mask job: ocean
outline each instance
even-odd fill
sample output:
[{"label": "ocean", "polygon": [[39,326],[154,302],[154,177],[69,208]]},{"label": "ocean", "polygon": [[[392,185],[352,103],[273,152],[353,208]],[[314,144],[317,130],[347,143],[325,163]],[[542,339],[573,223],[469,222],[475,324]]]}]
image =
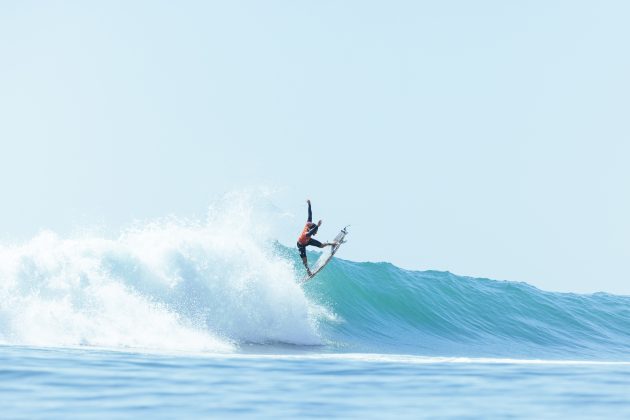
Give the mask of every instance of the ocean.
[{"label": "ocean", "polygon": [[113,238],[89,232],[64,238],[47,231],[24,243],[0,245],[0,418],[223,418],[227,417],[450,418],[630,418],[630,297],[603,293],[585,294],[547,292],[525,283],[464,277],[446,272],[405,270],[388,263],[351,262],[343,259],[343,249],[314,280],[300,287],[303,268],[295,249],[271,241],[263,243],[256,224],[216,214],[203,223],[166,220],[137,226]]},{"label": "ocean", "polygon": [[503,359],[434,358],[381,354],[321,353],[316,350],[271,348],[257,349],[256,353],[159,355],[154,353],[115,351],[92,348],[42,348],[10,346],[0,348],[3,368],[0,372],[0,401],[3,418],[219,418],[233,417],[260,418],[330,417],[347,418],[628,418],[630,411],[628,392],[630,380],[630,364],[611,362],[524,361]]}]

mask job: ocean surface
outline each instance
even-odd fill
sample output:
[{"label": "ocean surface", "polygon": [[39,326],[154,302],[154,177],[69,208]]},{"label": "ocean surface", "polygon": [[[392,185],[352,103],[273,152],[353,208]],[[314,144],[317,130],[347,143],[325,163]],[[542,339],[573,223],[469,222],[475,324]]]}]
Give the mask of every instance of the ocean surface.
[{"label": "ocean surface", "polygon": [[0,245],[0,418],[197,418],[252,417],[433,418],[456,417],[485,418],[630,418],[630,297],[599,293],[588,295],[546,292],[524,283],[464,277],[445,272],[404,270],[388,263],[362,263],[343,260],[343,248],[319,276],[302,287],[297,282],[304,274],[296,250],[275,242],[260,242],[259,224],[222,210],[201,223],[168,220],[141,225],[113,238],[89,232],[66,239],[47,231],[24,243]]}]

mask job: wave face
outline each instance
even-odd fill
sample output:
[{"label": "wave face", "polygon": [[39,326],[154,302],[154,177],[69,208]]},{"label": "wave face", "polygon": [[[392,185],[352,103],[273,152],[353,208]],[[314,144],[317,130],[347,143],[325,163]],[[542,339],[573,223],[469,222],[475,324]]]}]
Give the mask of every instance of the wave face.
[{"label": "wave face", "polygon": [[414,354],[436,356],[627,359],[630,352],[630,298],[605,294],[583,295],[545,292],[526,284],[459,277],[449,273],[407,271],[386,263],[357,263],[336,258],[312,281],[301,287],[296,283],[304,271],[295,248],[282,246],[270,239],[272,230],[251,197],[233,194],[213,205],[206,221],[164,220],[141,224],[112,239],[92,232],[66,239],[46,231],[22,245],[0,245],[0,343],[14,345],[57,346],[93,346],[110,348],[224,352],[255,351],[360,352]]},{"label": "wave face", "polygon": [[527,284],[457,276],[447,272],[428,271],[424,272],[406,271],[388,263],[359,263],[334,259],[316,281],[308,285],[310,298],[324,302],[338,317],[337,321],[324,323],[322,330],[335,347],[363,351],[408,353],[429,355],[518,357],[535,358],[584,358],[627,359],[630,354],[630,297],[618,296],[601,293],[589,295],[545,292]]}]

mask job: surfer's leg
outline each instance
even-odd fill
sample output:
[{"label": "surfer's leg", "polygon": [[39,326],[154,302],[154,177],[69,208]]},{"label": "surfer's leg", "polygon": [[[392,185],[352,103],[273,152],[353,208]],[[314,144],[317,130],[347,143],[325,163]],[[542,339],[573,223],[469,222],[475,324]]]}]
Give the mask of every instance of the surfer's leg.
[{"label": "surfer's leg", "polygon": [[299,251],[300,256],[305,263],[306,263],[306,246],[303,245],[299,243],[297,243],[297,247]]},{"label": "surfer's leg", "polygon": [[315,246],[319,248],[323,248],[328,246],[332,246],[336,244],[335,242],[330,242],[322,243],[316,240],[311,238],[308,244],[309,245]]},{"label": "surfer's leg", "polygon": [[311,275],[311,272],[308,266],[307,258],[306,253],[306,247],[298,243],[297,246],[300,253],[300,256],[304,265],[306,269],[308,274]]},{"label": "surfer's leg", "polygon": [[319,248],[324,248],[326,245],[322,243],[315,239],[311,238],[309,241],[308,245],[315,246]]},{"label": "surfer's leg", "polygon": [[307,259],[306,257],[302,257],[302,261],[304,265],[309,276],[312,274],[309,267],[308,266]]}]

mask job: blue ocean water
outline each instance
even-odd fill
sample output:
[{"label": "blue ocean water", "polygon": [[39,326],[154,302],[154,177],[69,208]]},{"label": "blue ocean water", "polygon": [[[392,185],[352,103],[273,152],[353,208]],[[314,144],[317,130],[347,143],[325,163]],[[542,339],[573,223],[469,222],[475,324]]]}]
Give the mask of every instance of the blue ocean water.
[{"label": "blue ocean water", "polygon": [[589,295],[546,292],[524,283],[462,277],[447,272],[403,270],[388,263],[358,263],[335,258],[315,280],[301,287],[297,281],[304,275],[296,251],[274,242],[261,242],[260,224],[247,216],[247,205],[213,214],[203,224],[170,220],[141,225],[113,238],[91,233],[65,239],[47,231],[22,244],[0,246],[0,414],[1,418],[134,417],[138,415],[167,418],[244,416],[249,417],[547,417],[622,418],[630,416],[630,297],[600,293]]},{"label": "blue ocean water", "polygon": [[495,418],[515,417],[538,418],[564,417],[573,418],[627,418],[630,414],[628,395],[630,379],[630,365],[614,363],[523,362],[504,360],[433,359],[405,356],[306,353],[206,355],[162,355],[133,352],[115,352],[96,349],[54,349],[10,346],[1,348],[0,397],[3,418],[185,418],[266,417],[283,418],[305,417],[378,418],[442,418],[446,417]]}]

